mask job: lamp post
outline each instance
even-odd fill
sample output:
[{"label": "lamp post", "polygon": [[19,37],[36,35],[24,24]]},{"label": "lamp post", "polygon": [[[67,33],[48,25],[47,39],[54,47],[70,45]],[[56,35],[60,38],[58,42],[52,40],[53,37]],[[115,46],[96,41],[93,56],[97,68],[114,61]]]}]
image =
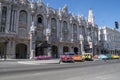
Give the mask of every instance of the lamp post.
[{"label": "lamp post", "polygon": [[51,30],[52,29],[48,28],[46,30],[46,39],[48,43],[48,53],[47,51],[49,57],[50,55],[51,57],[51,51],[50,40]]},{"label": "lamp post", "polygon": [[36,8],[34,0],[32,0],[30,4],[31,10],[31,12],[32,24],[30,28],[30,57],[28,58],[32,59],[34,57],[35,53],[35,39],[34,34],[35,36],[35,32],[36,26],[35,28],[34,22],[35,16]]},{"label": "lamp post", "polygon": [[84,40],[83,35],[80,34],[79,39],[80,39],[81,49],[81,54],[84,54],[84,50],[83,47],[84,47],[83,44],[84,46],[83,42]]},{"label": "lamp post", "polygon": [[92,56],[94,56],[94,31],[92,31]]}]

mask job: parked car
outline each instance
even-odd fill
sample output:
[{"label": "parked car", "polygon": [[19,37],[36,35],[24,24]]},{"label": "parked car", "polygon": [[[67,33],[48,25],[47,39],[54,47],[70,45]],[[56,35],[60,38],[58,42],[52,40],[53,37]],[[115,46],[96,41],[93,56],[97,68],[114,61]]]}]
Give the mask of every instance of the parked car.
[{"label": "parked car", "polygon": [[119,59],[120,57],[120,56],[116,55],[112,55],[112,58],[115,59]]},{"label": "parked car", "polygon": [[96,54],[95,56],[94,54],[94,59],[98,59],[98,56],[100,56]]},{"label": "parked car", "polygon": [[108,58],[106,55],[102,54],[101,53],[98,57],[98,59],[103,60],[109,59]]},{"label": "parked car", "polygon": [[34,57],[35,60],[45,60],[52,59],[52,56],[48,56],[44,55],[41,56],[42,55]]},{"label": "parked car", "polygon": [[110,54],[105,54],[106,57],[107,55],[107,59],[113,59],[112,55]]},{"label": "parked car", "polygon": [[61,57],[61,61],[64,62],[74,62],[73,58],[71,57],[73,57],[75,53],[73,52],[65,52]]},{"label": "parked car", "polygon": [[74,61],[85,61],[83,60],[81,55],[75,55],[72,57]]},{"label": "parked car", "polygon": [[91,53],[84,53],[86,54],[82,54],[82,56],[83,60],[88,61],[93,61]]}]

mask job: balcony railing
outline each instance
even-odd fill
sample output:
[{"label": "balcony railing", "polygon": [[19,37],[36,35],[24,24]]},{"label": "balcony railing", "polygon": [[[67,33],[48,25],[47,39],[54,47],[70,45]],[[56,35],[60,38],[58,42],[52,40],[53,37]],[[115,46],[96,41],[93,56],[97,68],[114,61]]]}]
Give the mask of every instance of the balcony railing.
[{"label": "balcony railing", "polygon": [[23,36],[18,35],[15,33],[6,33],[0,32],[0,37],[5,38],[13,38],[24,39],[28,39],[26,40],[30,39],[29,35]]},{"label": "balcony railing", "polygon": [[16,34],[14,33],[10,33],[0,32],[0,37],[16,37]]},{"label": "balcony railing", "polygon": [[41,37],[37,37],[37,39],[35,40],[40,41],[45,41],[47,39],[43,36]]}]

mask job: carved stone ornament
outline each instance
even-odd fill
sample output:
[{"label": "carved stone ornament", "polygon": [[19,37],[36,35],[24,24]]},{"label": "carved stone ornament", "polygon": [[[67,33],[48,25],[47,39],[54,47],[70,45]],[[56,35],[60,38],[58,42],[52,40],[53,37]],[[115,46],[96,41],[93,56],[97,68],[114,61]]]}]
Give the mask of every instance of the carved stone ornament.
[{"label": "carved stone ornament", "polygon": [[36,10],[36,7],[34,2],[33,2],[30,4],[31,8],[31,12],[34,14]]}]

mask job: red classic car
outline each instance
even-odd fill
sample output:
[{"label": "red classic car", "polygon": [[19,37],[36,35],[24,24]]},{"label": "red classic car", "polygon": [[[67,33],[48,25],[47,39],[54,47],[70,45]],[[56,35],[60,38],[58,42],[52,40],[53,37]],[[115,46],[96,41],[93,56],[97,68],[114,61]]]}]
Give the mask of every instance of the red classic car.
[{"label": "red classic car", "polygon": [[36,60],[45,60],[52,59],[52,56],[48,56],[45,55],[41,56],[37,56],[33,58]]},{"label": "red classic car", "polygon": [[65,52],[61,57],[61,61],[64,62],[74,62],[73,58],[72,57],[74,56],[74,52]]}]

